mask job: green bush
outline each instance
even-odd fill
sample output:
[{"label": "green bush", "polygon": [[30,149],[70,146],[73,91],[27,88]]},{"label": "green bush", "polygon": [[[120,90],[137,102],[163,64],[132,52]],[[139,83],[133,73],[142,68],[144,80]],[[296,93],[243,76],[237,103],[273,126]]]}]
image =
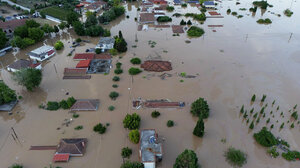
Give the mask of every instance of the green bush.
[{"label": "green bush", "polygon": [[282,157],[287,160],[290,161],[295,161],[297,158],[299,161],[300,157],[300,153],[297,151],[289,151],[286,153],[282,153]]},{"label": "green bush", "polygon": [[190,150],[187,150],[187,149],[179,155],[178,156],[176,159],[175,164],[174,163],[173,168],[201,168],[201,167],[198,163],[198,159],[196,153],[194,151]]},{"label": "green bush", "polygon": [[192,24],[191,20],[188,20],[187,25],[192,25]]},{"label": "green bush", "polygon": [[131,67],[128,71],[130,75],[136,75],[142,72],[143,71],[138,68]]},{"label": "green bush", "polygon": [[173,127],[174,125],[174,121],[170,120],[168,120],[167,123],[167,127]]},{"label": "green bush", "polygon": [[201,37],[205,32],[203,29],[195,26],[191,26],[188,30],[187,32],[188,36],[193,37]]},{"label": "green bush", "polygon": [[74,104],[76,103],[76,99],[73,97],[69,97],[67,100],[68,107],[71,108],[73,105]]},{"label": "green bush", "polygon": [[171,18],[167,16],[159,16],[157,19],[158,22],[168,22],[172,21],[172,18]]},{"label": "green bush", "polygon": [[74,113],[73,116],[73,118],[78,118],[79,116],[79,114]]},{"label": "green bush", "polygon": [[123,70],[120,68],[118,68],[114,70],[115,75],[116,74],[120,74],[123,73]]},{"label": "green bush", "polygon": [[277,158],[279,156],[279,152],[277,152],[277,147],[275,146],[272,147],[267,150],[267,153],[271,155],[273,158]]},{"label": "green bush", "polygon": [[294,14],[293,13],[291,10],[287,9],[285,11],[284,9],[284,14],[289,17],[290,17]]},{"label": "green bush", "polygon": [[203,98],[199,98],[191,104],[191,108],[190,112],[195,116],[202,117],[204,119],[208,118],[209,114],[209,107],[206,100]]},{"label": "green bush", "polygon": [[52,111],[58,110],[60,107],[59,103],[58,102],[54,102],[50,101],[47,103],[47,108],[45,109]]},{"label": "green bush", "polygon": [[19,164],[13,164],[13,165],[8,168],[23,168],[23,166]]},{"label": "green bush", "polygon": [[141,59],[136,57],[134,58],[133,58],[129,61],[133,64],[141,64]]},{"label": "green bush", "polygon": [[99,54],[103,51],[99,48],[97,48],[95,51],[96,54]]},{"label": "green bush", "polygon": [[242,167],[245,163],[246,165],[247,159],[247,155],[243,152],[239,150],[232,147],[230,147],[225,153],[226,160],[230,163],[228,164],[230,164],[235,167]]},{"label": "green bush", "polygon": [[119,93],[114,91],[113,91],[111,92],[110,92],[109,96],[112,100],[116,100],[116,99],[119,95]]},{"label": "green bush", "polygon": [[120,77],[116,76],[115,76],[111,79],[116,82],[116,81],[120,81]]},{"label": "green bush", "polygon": [[260,7],[262,9],[267,9],[268,6],[271,7],[273,6],[267,3],[269,2],[262,0],[260,1],[255,1],[254,0],[253,5]]},{"label": "green bush", "polygon": [[227,14],[230,14],[231,13],[231,9],[227,9]]},{"label": "green bush", "polygon": [[114,88],[118,88],[118,85],[117,84],[113,84],[112,87]]},{"label": "green bush", "polygon": [[130,157],[132,154],[132,149],[131,149],[128,147],[124,147],[123,149],[122,147],[122,151],[121,154],[122,158],[130,158]]},{"label": "green bush", "polygon": [[66,100],[63,100],[59,102],[60,107],[64,109],[69,109],[70,108]]},{"label": "green bush", "polygon": [[205,132],[204,131],[205,127],[204,126],[204,122],[202,118],[200,116],[195,127],[193,131],[193,133],[194,135],[199,137],[203,137]]},{"label": "green bush", "polygon": [[93,132],[98,132],[100,134],[104,134],[106,131],[106,127],[100,123],[96,125],[95,125],[93,129],[95,131]]},{"label": "green bush", "polygon": [[187,13],[186,12],[185,17],[193,17],[195,20],[200,21],[205,21],[206,20],[206,16],[205,13],[198,14],[194,13]]},{"label": "green bush", "polygon": [[74,128],[76,130],[80,130],[84,128],[82,127],[84,126],[81,125],[77,126]]},{"label": "green bush", "polygon": [[257,142],[258,143],[265,147],[270,147],[274,145],[277,145],[279,143],[277,139],[275,137],[270,131],[268,131],[266,127],[263,127],[260,132],[256,133],[254,133],[254,137]]},{"label": "green bush", "polygon": [[15,91],[11,89],[2,81],[0,81],[0,105],[4,104],[17,100],[17,97]]},{"label": "green bush", "polygon": [[268,18],[264,19],[261,19],[257,20],[257,23],[262,24],[270,24],[273,22]]},{"label": "green bush", "polygon": [[231,13],[233,16],[237,16],[239,14],[237,12],[233,12]]},{"label": "green bush", "polygon": [[254,127],[254,122],[252,121],[249,127],[251,129],[255,128]]},{"label": "green bush", "polygon": [[125,161],[126,162],[122,164],[121,167],[122,168],[144,168],[144,164],[139,162]]},{"label": "green bush", "polygon": [[154,110],[151,114],[152,118],[156,118],[160,116],[160,112],[159,112],[155,110],[155,112]]},{"label": "green bush", "polygon": [[114,56],[118,54],[118,51],[117,50],[113,48],[114,49],[110,49],[109,52],[110,54]]},{"label": "green bush", "polygon": [[292,117],[296,120],[298,119],[298,115],[297,111],[296,111],[292,113],[291,116]]},{"label": "green bush", "polygon": [[[76,41],[78,43],[79,43],[83,40],[81,38],[77,38]],[[97,50],[97,49],[96,48],[96,50]]]},{"label": "green bush", "polygon": [[129,137],[130,141],[134,143],[134,144],[138,144],[139,143],[140,135],[138,130],[131,130],[129,133]]},{"label": "green bush", "polygon": [[127,129],[132,130],[139,129],[140,125],[140,123],[141,119],[139,115],[135,113],[131,114],[133,115],[127,114],[125,117],[123,121],[124,128],[129,128]]},{"label": "green bush", "polygon": [[108,109],[110,111],[114,111],[115,107],[113,106],[109,106]]},{"label": "green bush", "polygon": [[180,25],[186,25],[187,23],[182,19],[180,23]]},{"label": "green bush", "polygon": [[21,69],[21,70],[14,73],[13,74],[12,79],[15,81],[20,85],[25,86],[27,90],[32,91],[32,90],[40,85],[42,78],[42,74],[41,70],[32,68],[28,68],[26,69]]},{"label": "green bush", "polygon": [[170,12],[174,11],[174,7],[172,6],[167,6],[166,9],[169,13]]}]

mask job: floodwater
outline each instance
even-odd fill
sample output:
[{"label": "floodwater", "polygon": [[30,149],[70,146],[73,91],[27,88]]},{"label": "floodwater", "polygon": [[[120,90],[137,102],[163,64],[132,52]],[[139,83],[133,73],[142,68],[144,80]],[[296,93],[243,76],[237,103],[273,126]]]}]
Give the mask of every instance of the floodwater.
[{"label": "floodwater", "polygon": [[[131,143],[128,138],[128,130],[123,128],[122,121],[126,114],[136,112],[142,117],[141,128],[154,128],[163,140],[163,160],[157,167],[170,168],[178,155],[185,149],[193,149],[197,154],[202,167],[212,168],[231,167],[225,160],[223,154],[228,147],[232,146],[246,152],[248,156],[248,161],[244,168],[292,168],[299,167],[299,162],[288,162],[281,158],[273,159],[267,155],[266,149],[254,142],[253,133],[259,131],[268,116],[264,119],[251,131],[240,115],[239,110],[242,105],[249,111],[251,96],[255,93],[259,100],[263,93],[267,95],[268,111],[272,110],[270,104],[274,99],[286,116],[283,120],[277,116],[270,121],[275,125],[273,130],[274,134],[283,138],[290,143],[292,149],[300,151],[300,125],[296,124],[294,129],[289,129],[288,123],[282,131],[274,120],[287,121],[290,115],[288,111],[300,100],[299,74],[300,68],[300,34],[299,30],[300,8],[300,1],[281,1],[269,1],[274,7],[262,12],[258,9],[255,16],[246,11],[240,11],[239,8],[251,8],[251,1],[240,1],[241,5],[235,6],[236,1],[224,1],[218,5],[218,10],[225,18],[209,18],[201,26],[196,20],[192,23],[204,28],[206,34],[200,38],[188,38],[185,33],[174,37],[171,29],[157,29],[151,28],[147,31],[137,31],[137,24],[134,20],[137,15],[137,3],[128,4],[127,11],[129,18],[121,17],[106,27],[111,28],[112,35],[116,35],[121,29],[128,44],[128,53],[113,58],[113,65],[118,61],[122,62],[123,73],[117,89],[111,88],[113,72],[108,75],[94,74],[91,80],[62,80],[64,67],[74,67],[77,63],[66,55],[71,51],[70,46],[73,40],[77,38],[72,31],[45,41],[48,45],[53,45],[56,40],[61,39],[65,44],[65,48],[48,61],[43,64],[43,79],[40,88],[31,93],[11,81],[11,74],[5,70],[1,70],[1,77],[11,88],[16,90],[23,98],[14,110],[11,116],[5,113],[0,114],[0,167],[7,167],[14,163],[21,163],[26,167],[37,168],[48,166],[52,161],[54,151],[29,151],[30,145],[56,145],[60,138],[75,138],[84,137],[88,138],[86,154],[79,158],[71,158],[68,163],[57,163],[53,165],[65,168],[119,168],[123,161],[120,154],[122,147],[128,146],[134,150],[130,160],[138,160],[138,146]],[[39,109],[38,105],[47,101],[67,99],[67,92],[76,98],[100,98],[100,109],[95,112],[80,112],[80,117],[76,119],[67,127],[62,125],[65,119],[70,119],[73,115],[64,110],[48,111]],[[134,57],[138,57],[145,61],[148,57],[158,57],[172,62],[173,70],[169,72],[173,76],[162,80],[157,76],[163,73],[144,72],[134,77],[128,75],[127,70],[132,66],[129,60]],[[176,101],[185,101],[187,105],[184,109],[159,109],[161,116],[155,120],[151,116],[152,109],[133,110],[131,106],[131,100],[138,97],[149,99],[159,99],[166,98]],[[189,113],[190,104],[199,97],[204,97],[208,102],[211,110],[210,116],[205,122],[205,135],[202,139],[191,135],[197,119]],[[17,59],[27,58],[26,53],[43,44],[41,43],[15,54],[9,53],[0,59],[4,67]],[[100,122],[110,124],[105,134],[99,135],[92,131],[93,126]],[[76,52],[84,52],[86,48],[94,47],[99,38],[82,37],[92,41],[76,48]],[[225,14],[228,7],[245,16],[241,19]],[[255,20],[268,17],[274,22],[270,25],[258,25]],[[175,11],[181,13],[200,11],[194,7],[183,9],[178,6]],[[185,71],[189,75],[197,75],[195,79],[182,79],[177,74]],[[119,98],[114,102],[107,95],[114,90],[120,93]],[[294,13],[292,17],[288,18],[281,13],[287,8],[291,8]],[[11,136],[13,126],[20,141],[16,142]],[[175,121],[175,126],[170,128],[166,126],[167,119]],[[173,24],[179,24],[181,19],[189,20],[182,17],[173,19]],[[225,26],[213,29],[206,26],[216,24]],[[112,104],[117,108],[111,112],[106,109]],[[83,125],[83,129],[77,132],[73,129],[79,125]],[[153,49],[148,43],[149,40],[157,42]],[[281,18],[270,13],[281,14]],[[220,139],[226,139],[226,143],[222,143]],[[255,104],[256,110],[261,106]],[[166,14],[171,16],[175,12]],[[185,43],[188,39],[192,43]]]}]

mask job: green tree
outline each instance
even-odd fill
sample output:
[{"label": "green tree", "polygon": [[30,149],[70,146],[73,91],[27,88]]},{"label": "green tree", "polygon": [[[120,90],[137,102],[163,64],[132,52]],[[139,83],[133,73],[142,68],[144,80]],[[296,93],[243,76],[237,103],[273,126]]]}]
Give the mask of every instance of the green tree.
[{"label": "green tree", "polygon": [[88,16],[85,23],[85,27],[89,27],[95,25],[99,24],[98,23],[98,21],[95,15],[92,15]]},{"label": "green tree", "polygon": [[17,97],[15,91],[11,89],[2,81],[0,81],[0,105],[11,102],[12,101],[18,100],[17,99]]},{"label": "green tree", "polygon": [[28,89],[26,90],[32,91],[32,90],[40,85],[42,78],[42,74],[41,70],[30,68],[26,69],[21,69],[21,70],[14,73],[12,77],[18,84],[26,87]]},{"label": "green tree", "polygon": [[140,135],[138,130],[131,130],[129,133],[129,137],[130,141],[136,144],[138,144],[139,143]]},{"label": "green tree", "polygon": [[55,33],[58,33],[59,31],[59,30],[58,26],[54,25],[53,28]]},{"label": "green tree", "polygon": [[70,12],[68,13],[66,19],[67,17],[67,23],[74,26],[73,24],[74,22],[78,22],[79,21],[79,17],[77,13],[72,11],[73,12]]},{"label": "green tree", "polygon": [[67,100],[68,107],[70,108],[74,105],[72,104],[75,104],[77,100],[73,97],[69,97]]},{"label": "green tree", "polygon": [[100,26],[97,25],[93,25],[87,28],[86,29],[86,35],[93,37],[95,37],[103,35],[104,31],[104,29]]},{"label": "green tree", "polygon": [[40,27],[40,24],[35,21],[36,20],[31,19],[30,20],[26,20],[26,26],[29,28],[35,28]]},{"label": "green tree", "polygon": [[94,131],[99,133],[100,134],[104,134],[106,131],[106,127],[100,123],[96,125],[95,125],[93,129]]},{"label": "green tree", "polygon": [[33,39],[36,42],[40,41],[44,36],[44,31],[39,28],[29,28],[28,30],[28,34],[29,38]]},{"label": "green tree", "polygon": [[187,23],[182,19],[180,23],[180,25],[186,25]]},{"label": "green tree", "polygon": [[47,18],[46,17],[46,15],[45,11],[41,11],[40,14],[43,19]]},{"label": "green tree", "polygon": [[35,43],[35,41],[29,38],[22,38],[24,39],[20,38],[22,37],[16,36],[11,40],[11,45],[14,47],[18,47],[22,49],[26,48],[26,47],[31,45]]},{"label": "green tree", "polygon": [[6,37],[6,35],[0,27],[0,49],[5,47],[6,44],[8,40]]},{"label": "green tree", "polygon": [[260,144],[265,147],[270,147],[274,145],[277,145],[279,142],[278,141],[273,134],[269,131],[268,131],[266,127],[263,127],[260,132],[256,133],[254,133],[254,137],[256,141]]},{"label": "green tree", "polygon": [[187,32],[188,34],[188,36],[193,37],[201,37],[205,32],[203,29],[195,26],[191,26]]},{"label": "green tree", "polygon": [[45,24],[41,27],[42,29],[45,33],[49,33],[54,32],[54,28],[52,27],[48,24]]},{"label": "green tree", "polygon": [[90,11],[88,11],[85,13],[87,18],[93,15],[95,16],[95,13]]},{"label": "green tree", "polygon": [[74,31],[75,31],[77,35],[81,36],[85,35],[85,31],[84,26],[80,21],[77,21],[73,22]]},{"label": "green tree", "polygon": [[134,58],[133,58],[129,61],[133,64],[141,64],[141,59],[136,57]]},{"label": "green tree", "polygon": [[66,26],[67,28],[67,23],[66,22],[61,22],[58,26],[62,31]]},{"label": "green tree", "polygon": [[124,128],[128,128],[130,130],[139,129],[140,125],[140,123],[141,119],[139,115],[135,113],[131,114],[133,115],[127,114],[125,117],[123,121]]},{"label": "green tree", "polygon": [[121,165],[121,168],[144,168],[144,164],[139,162],[135,162],[127,161]]},{"label": "green tree", "polygon": [[226,159],[229,163],[230,164],[234,167],[242,167],[245,163],[246,165],[247,159],[247,155],[243,152],[239,150],[232,147],[230,147],[225,153],[225,155],[224,155]]},{"label": "green tree", "polygon": [[64,44],[59,40],[55,43],[54,48],[57,50],[61,50],[64,46]]},{"label": "green tree", "polygon": [[202,167],[198,164],[198,159],[196,153],[194,151],[186,149],[186,150],[179,155],[176,159],[175,164],[174,163],[173,168],[198,168]]},{"label": "green tree", "polygon": [[20,26],[15,29],[14,32],[14,36],[18,36],[22,38],[28,37],[28,28],[25,24],[24,26]]},{"label": "green tree", "polygon": [[142,72],[143,71],[138,68],[131,67],[128,71],[130,75],[136,75]]},{"label": "green tree", "polygon": [[132,149],[131,149],[128,147],[124,147],[123,149],[122,147],[122,151],[121,154],[122,158],[130,158],[130,157],[132,154]]},{"label": "green tree", "polygon": [[200,118],[200,116],[204,119],[208,118],[209,114],[209,107],[206,100],[203,98],[199,98],[191,104],[191,108],[190,112],[195,116],[199,116]]},{"label": "green tree", "polygon": [[23,166],[19,164],[13,164],[13,165],[8,168],[23,168]]},{"label": "green tree", "polygon": [[199,117],[199,118],[193,132],[194,135],[199,137],[203,137],[205,132],[204,131],[205,127],[204,126],[204,122],[202,118],[203,117]]}]

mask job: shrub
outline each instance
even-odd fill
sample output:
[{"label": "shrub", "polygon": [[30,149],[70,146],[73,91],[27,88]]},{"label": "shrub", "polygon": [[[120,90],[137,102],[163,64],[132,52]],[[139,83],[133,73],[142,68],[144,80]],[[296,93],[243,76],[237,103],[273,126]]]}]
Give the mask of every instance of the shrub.
[{"label": "shrub", "polygon": [[180,25],[186,25],[187,23],[182,19],[180,23]]},{"label": "shrub", "polygon": [[60,107],[64,109],[69,109],[70,108],[66,100],[63,100],[59,102]]},{"label": "shrub", "polygon": [[187,25],[192,25],[192,24],[191,20],[188,20]]},{"label": "shrub", "polygon": [[168,12],[172,12],[174,9],[174,7],[172,6],[167,6],[166,9]]},{"label": "shrub", "polygon": [[111,35],[111,34],[110,30],[104,29],[103,36],[104,37],[110,37]]},{"label": "shrub", "polygon": [[256,141],[260,144],[265,147],[270,147],[274,145],[277,145],[278,143],[278,141],[273,134],[269,131],[268,131],[266,127],[263,127],[260,132],[256,133],[254,133],[254,137]]},{"label": "shrub", "polygon": [[127,114],[125,117],[123,121],[124,128],[129,128],[127,129],[132,130],[139,129],[140,125],[140,123],[141,119],[139,115],[135,113],[131,114],[133,115]]},{"label": "shrub", "polygon": [[291,10],[287,9],[285,11],[284,9],[284,14],[289,17],[290,17],[294,14],[293,13]]},{"label": "shrub", "polygon": [[13,165],[8,168],[23,168],[23,166],[19,164],[13,164]]},{"label": "shrub", "polygon": [[271,7],[273,6],[267,3],[269,2],[262,0],[260,1],[255,1],[254,0],[253,5],[260,7],[262,9],[267,9],[268,6]]},{"label": "shrub", "polygon": [[273,22],[268,18],[264,19],[261,19],[257,20],[257,23],[262,24],[270,24]]},{"label": "shrub", "polygon": [[77,38],[76,41],[78,43],[79,43],[83,40],[81,38]]},{"label": "shrub", "polygon": [[95,131],[93,132],[98,132],[100,134],[104,134],[106,131],[106,127],[100,123],[96,125],[95,125],[93,129]]},{"label": "shrub", "polygon": [[138,68],[131,67],[128,71],[130,75],[136,75],[142,72],[143,71]]},{"label": "shrub", "polygon": [[113,106],[109,106],[108,109],[110,111],[112,111],[116,108]]},{"label": "shrub", "polygon": [[230,164],[235,167],[242,167],[245,163],[246,165],[247,159],[247,157],[245,153],[239,150],[232,147],[230,147],[225,153],[226,160],[230,163],[228,164]]},{"label": "shrub", "polygon": [[243,104],[240,110],[240,113],[244,113],[244,106]]},{"label": "shrub", "polygon": [[239,14],[237,12],[233,12],[231,13],[233,16],[237,16]]},{"label": "shrub", "polygon": [[251,102],[254,102],[256,98],[256,95],[254,94],[251,99]]},{"label": "shrub", "polygon": [[141,64],[141,59],[136,57],[134,58],[133,58],[129,61],[133,64]]},{"label": "shrub", "polygon": [[111,79],[116,82],[116,81],[120,81],[120,77],[116,76],[115,76]]},{"label": "shrub", "polygon": [[78,118],[79,116],[79,114],[74,113],[73,116],[73,118]]},{"label": "shrub", "polygon": [[199,14],[193,13],[186,13],[185,16],[188,17],[192,17],[196,20],[201,21],[205,21],[206,19],[206,15],[203,13]]},{"label": "shrub", "polygon": [[151,114],[152,118],[156,118],[160,116],[160,112],[159,112],[155,110],[155,112],[154,110]]},{"label": "shrub", "polygon": [[227,9],[227,14],[230,14],[231,13],[231,9]]},{"label": "shrub", "polygon": [[95,53],[98,54],[99,54],[103,51],[99,48],[97,48],[96,50],[95,48]]},{"label": "shrub", "polygon": [[114,88],[118,88],[118,85],[117,84],[113,84],[112,87]]},{"label": "shrub", "polygon": [[70,97],[67,99],[67,103],[70,109],[76,102],[76,99],[74,97]]},{"label": "shrub", "polygon": [[195,136],[202,137],[204,136],[204,131],[205,127],[204,126],[204,122],[202,118],[200,116],[195,127],[193,131],[193,133]]},{"label": "shrub", "polygon": [[129,133],[129,137],[130,141],[134,143],[134,144],[138,144],[139,143],[140,135],[138,130],[131,130]]},{"label": "shrub", "polygon": [[176,159],[175,164],[174,163],[173,168],[198,168],[202,167],[198,164],[198,159],[196,153],[194,151],[190,150],[187,150],[187,149],[179,155],[178,156]]},{"label": "shrub", "polygon": [[185,3],[180,5],[182,6],[180,7],[187,7],[187,4]]},{"label": "shrub", "polygon": [[277,158],[279,155],[279,151],[278,153],[276,149],[278,148],[274,146],[270,148],[267,150],[267,153],[271,155],[273,158]]},{"label": "shrub", "polygon": [[110,93],[109,96],[112,100],[116,100],[116,99],[119,95],[119,93],[114,91]]},{"label": "shrub", "polygon": [[300,153],[297,151],[289,151],[286,153],[282,153],[282,157],[287,160],[290,161],[295,161],[297,158],[299,161],[300,157]]},{"label": "shrub", "polygon": [[174,125],[174,121],[170,120],[168,120],[167,123],[167,127],[173,127]]},{"label": "shrub", "polygon": [[292,113],[291,116],[292,117],[296,120],[298,119],[298,115],[296,110],[295,112]]},{"label": "shrub", "polygon": [[122,147],[122,151],[121,154],[122,158],[130,158],[130,157],[132,154],[132,149],[128,148],[129,147],[124,147],[123,149]]},{"label": "shrub", "polygon": [[251,129],[255,128],[254,127],[254,122],[252,121],[249,127]]},{"label": "shrub", "polygon": [[178,17],[182,16],[182,14],[178,13],[174,13],[172,16],[175,17],[173,16]]},{"label": "shrub", "polygon": [[120,68],[118,68],[114,70],[115,75],[116,74],[120,74],[123,73],[123,70]]},{"label": "shrub", "polygon": [[80,130],[84,128],[82,127],[84,126],[81,125],[77,126],[74,128],[76,130]]},{"label": "shrub", "polygon": [[114,56],[118,54],[118,51],[115,49],[111,49],[110,48],[109,53]]},{"label": "shrub", "polygon": [[199,98],[191,104],[191,108],[190,112],[195,116],[202,117],[204,119],[208,118],[209,114],[209,107],[206,100],[203,98]]},{"label": "shrub", "polygon": [[139,162],[125,161],[126,162],[122,164],[121,167],[122,168],[144,168],[144,164]]},{"label": "shrub", "polygon": [[264,102],[266,98],[266,95],[264,93],[263,96],[261,100],[261,102]]},{"label": "shrub", "polygon": [[157,19],[158,22],[168,22],[172,21],[172,18],[171,18],[167,16],[159,16]]},{"label": "shrub", "polygon": [[52,111],[58,110],[60,107],[59,103],[58,102],[54,102],[50,101],[47,103],[47,108],[45,109]]},{"label": "shrub", "polygon": [[15,81],[20,85],[25,86],[27,90],[32,91],[32,90],[40,85],[42,78],[42,74],[41,70],[37,69],[29,68],[25,69],[21,69],[21,70],[14,73],[13,72],[13,77],[12,77],[14,81]]},{"label": "shrub", "polygon": [[193,37],[201,37],[205,32],[203,29],[195,26],[191,26],[187,32],[188,36]]},{"label": "shrub", "polygon": [[116,64],[116,68],[121,68],[122,64],[121,62],[117,62]]}]

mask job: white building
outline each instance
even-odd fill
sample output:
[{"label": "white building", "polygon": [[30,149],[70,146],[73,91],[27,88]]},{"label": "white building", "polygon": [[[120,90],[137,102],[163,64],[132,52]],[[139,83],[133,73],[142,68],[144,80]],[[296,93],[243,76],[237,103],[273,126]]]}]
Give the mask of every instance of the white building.
[{"label": "white building", "polygon": [[111,37],[101,37],[98,43],[95,48],[96,49],[101,49],[102,51],[103,52],[107,50],[113,49],[114,47],[114,45],[115,39]]},{"label": "white building", "polygon": [[42,65],[41,67],[41,63],[38,63],[27,60],[21,59],[19,60],[18,60],[11,64],[7,66],[7,70],[12,72],[16,72],[22,69],[31,68],[40,69],[41,71]]},{"label": "white building", "polygon": [[55,56],[55,52],[54,47],[46,45],[43,46],[32,51],[28,53],[28,54],[30,58],[30,59],[39,61],[43,61],[53,56],[54,54]]}]

